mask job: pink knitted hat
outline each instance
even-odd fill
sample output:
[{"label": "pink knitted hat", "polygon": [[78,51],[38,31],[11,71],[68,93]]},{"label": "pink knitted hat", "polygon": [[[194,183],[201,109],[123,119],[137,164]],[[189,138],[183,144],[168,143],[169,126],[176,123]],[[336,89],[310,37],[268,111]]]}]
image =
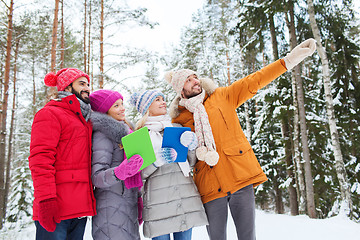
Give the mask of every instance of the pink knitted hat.
[{"label": "pink knitted hat", "polygon": [[118,99],[122,99],[123,101],[123,97],[119,92],[111,90],[106,90],[102,89],[94,92],[89,96],[90,102],[90,103],[92,110],[99,112],[106,113],[111,107]]},{"label": "pink knitted hat", "polygon": [[187,69],[180,69],[182,70],[174,71],[170,71],[166,73],[164,77],[166,81],[170,83],[175,91],[176,93],[181,94],[181,92],[183,89],[186,79],[190,76],[195,74],[196,75],[198,74],[194,71]]},{"label": "pink knitted hat", "polygon": [[54,87],[56,86],[58,90],[58,91],[62,91],[69,85],[76,80],[81,77],[86,77],[90,83],[90,79],[89,76],[85,73],[77,69],[73,68],[66,68],[59,70],[56,74],[52,72],[51,72],[45,75],[44,81],[46,86]]}]

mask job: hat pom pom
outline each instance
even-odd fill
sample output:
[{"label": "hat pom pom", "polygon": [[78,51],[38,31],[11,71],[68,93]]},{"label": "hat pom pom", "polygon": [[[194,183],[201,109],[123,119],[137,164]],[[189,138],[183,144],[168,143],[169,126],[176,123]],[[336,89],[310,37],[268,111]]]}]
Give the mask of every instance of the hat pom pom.
[{"label": "hat pom pom", "polygon": [[164,77],[166,81],[170,84],[171,83],[174,72],[173,71],[169,71],[165,73]]},{"label": "hat pom pom", "polygon": [[130,104],[134,106],[135,107],[140,94],[136,92],[134,93],[130,96]]},{"label": "hat pom pom", "polygon": [[196,151],[196,157],[199,159],[197,160],[204,161],[206,153],[207,153],[207,148],[205,146],[201,146],[197,148]]},{"label": "hat pom pom", "polygon": [[205,162],[210,166],[214,166],[218,163],[219,157],[218,153],[215,151],[208,151],[205,155]]},{"label": "hat pom pom", "polygon": [[57,82],[57,75],[56,77],[55,73],[51,72],[47,74],[46,75],[44,79],[44,82],[46,86],[55,87]]}]

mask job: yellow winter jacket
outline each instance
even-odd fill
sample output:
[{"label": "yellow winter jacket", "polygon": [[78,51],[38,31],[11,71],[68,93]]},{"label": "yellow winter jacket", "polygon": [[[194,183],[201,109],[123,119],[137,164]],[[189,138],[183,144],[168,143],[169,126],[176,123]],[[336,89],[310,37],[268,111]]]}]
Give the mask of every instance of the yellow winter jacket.
[{"label": "yellow winter jacket", "polygon": [[[262,170],[252,149],[241,128],[237,114],[236,109],[247,100],[254,96],[258,90],[265,86],[285,72],[287,71],[284,61],[281,59],[237,81],[226,87],[220,87],[209,91],[203,86],[207,84],[200,83],[207,93],[203,103],[207,112],[219,157],[219,162],[213,168],[202,161],[197,162],[194,169],[194,180],[197,186],[203,202],[204,203],[229,195],[246,186],[253,184],[254,187],[266,181],[267,177]],[[174,123],[178,123],[186,127],[190,127],[194,132],[194,122],[192,113],[183,107],[178,105],[179,99],[175,99],[172,104],[175,111],[170,112]]]}]

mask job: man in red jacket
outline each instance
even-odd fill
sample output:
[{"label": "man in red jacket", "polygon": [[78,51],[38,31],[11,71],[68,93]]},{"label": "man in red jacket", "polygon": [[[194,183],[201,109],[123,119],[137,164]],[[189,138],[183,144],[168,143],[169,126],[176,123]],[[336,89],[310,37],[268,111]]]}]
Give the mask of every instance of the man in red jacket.
[{"label": "man in red jacket", "polygon": [[96,214],[95,201],[91,179],[91,146],[92,128],[89,118],[91,110],[89,99],[90,90],[89,85],[90,80],[88,75],[77,69],[71,68],[65,68],[55,73],[48,73],[45,77],[44,81],[47,86],[57,87],[58,91],[57,99],[52,100],[36,113],[32,127],[30,148],[29,165],[32,176],[34,188],[33,217],[36,227],[36,240],[67,239],[83,239],[87,216],[92,216]]}]

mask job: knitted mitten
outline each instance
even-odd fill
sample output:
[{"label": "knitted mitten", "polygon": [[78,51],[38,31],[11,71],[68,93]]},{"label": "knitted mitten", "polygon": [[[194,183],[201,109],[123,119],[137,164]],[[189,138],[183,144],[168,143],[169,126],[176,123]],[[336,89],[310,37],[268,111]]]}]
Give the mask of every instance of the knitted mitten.
[{"label": "knitted mitten", "polygon": [[287,70],[290,70],[297,65],[307,57],[313,54],[316,49],[316,40],[310,38],[301,43],[297,46],[289,53],[282,59],[284,60]]},{"label": "knitted mitten", "polygon": [[171,163],[175,161],[177,156],[177,153],[175,149],[173,148],[169,148],[165,147],[167,148],[160,148],[160,150],[156,152],[155,151],[156,158],[156,160],[153,164],[156,166],[154,167],[159,167],[165,164]]},{"label": "knitted mitten", "polygon": [[142,171],[138,172],[133,176],[129,177],[124,180],[125,187],[128,189],[136,187],[140,188],[138,189],[140,190],[143,185],[141,176],[141,172]]},{"label": "knitted mitten", "polygon": [[195,133],[191,131],[186,131],[182,133],[180,137],[180,143],[184,146],[189,148],[187,149],[191,151],[193,150],[197,147],[198,143],[198,141]]},{"label": "knitted mitten", "polygon": [[142,165],[143,164],[143,160],[141,156],[139,155],[135,155],[131,157],[130,158],[129,160],[125,159],[123,161],[119,166],[114,168],[114,172],[116,177],[121,180],[124,180],[136,174]]},{"label": "knitted mitten", "polygon": [[60,219],[58,207],[56,198],[50,198],[52,199],[47,199],[39,202],[39,213],[38,211],[40,225],[49,232],[54,232],[56,228],[56,223],[60,223]]}]

